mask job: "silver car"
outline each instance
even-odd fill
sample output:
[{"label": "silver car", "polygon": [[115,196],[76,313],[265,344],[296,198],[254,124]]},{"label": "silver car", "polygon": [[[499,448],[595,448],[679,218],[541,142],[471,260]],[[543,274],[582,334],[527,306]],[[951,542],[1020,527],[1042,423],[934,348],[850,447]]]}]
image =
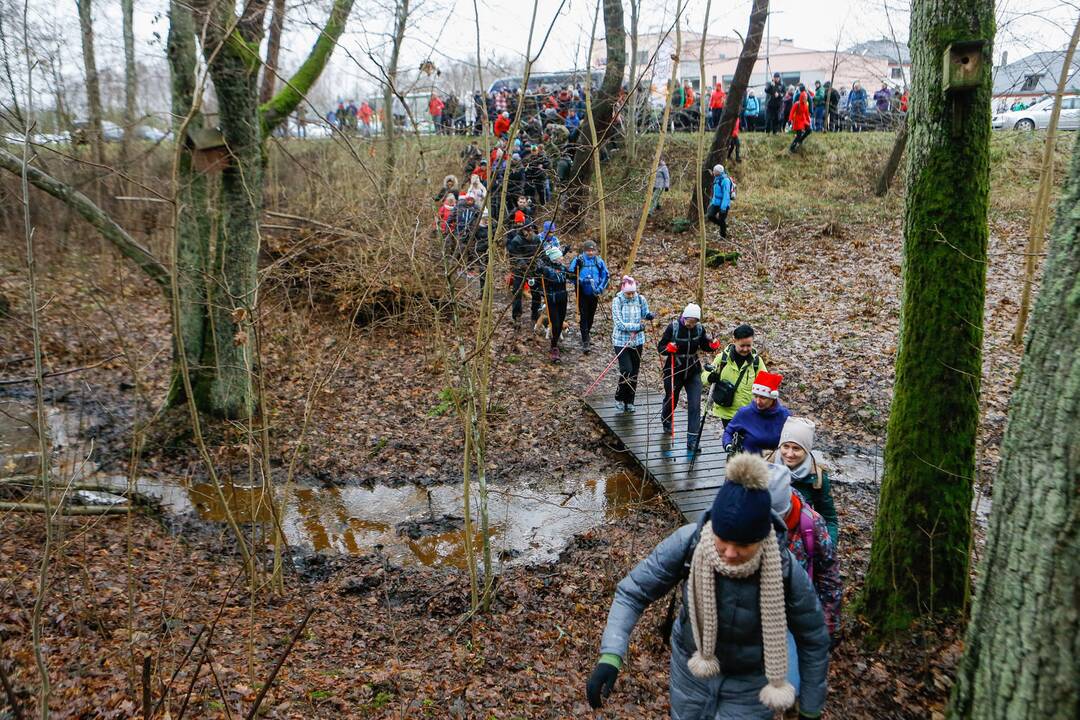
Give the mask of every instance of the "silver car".
[{"label": "silver car", "polygon": [[[1039,101],[1024,110],[1009,111],[994,114],[992,120],[992,127],[996,129],[1012,129],[1029,131],[1048,127],[1055,100],[1054,96]],[[1063,96],[1058,126],[1061,129],[1075,129],[1080,128],[1080,96]]]}]

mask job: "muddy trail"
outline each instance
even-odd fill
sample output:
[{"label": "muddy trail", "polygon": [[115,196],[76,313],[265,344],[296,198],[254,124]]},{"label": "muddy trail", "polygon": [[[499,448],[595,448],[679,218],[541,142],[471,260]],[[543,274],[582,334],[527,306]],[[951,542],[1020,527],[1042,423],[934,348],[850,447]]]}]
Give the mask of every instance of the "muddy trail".
[{"label": "muddy trail", "polygon": [[[224,718],[245,708],[306,610],[317,610],[266,702],[270,717],[566,718],[587,716],[582,693],[616,581],[680,520],[582,405],[580,396],[609,362],[610,304],[600,305],[591,356],[580,352],[572,299],[562,364],[548,363],[545,338],[506,319],[495,331],[488,463],[492,549],[500,574],[493,612],[467,619],[469,589],[463,567],[462,435],[427,322],[385,320],[358,326],[347,313],[294,285],[268,285],[261,302],[271,477],[281,493],[283,530],[292,552],[285,595],[249,595],[222,515],[225,508],[184,428],[184,413],[158,413],[169,385],[169,311],[152,285],[94,243],[43,249],[43,350],[50,377],[45,398],[56,483],[93,486],[78,502],[109,503],[132,482],[149,504],[130,518],[60,518],[46,634],[59,717],[128,717],[135,713],[139,663],[149,654],[156,677],[169,678],[200,629],[220,614],[214,648],[201,672],[186,663],[176,673],[177,688],[192,686],[191,716]],[[704,323],[719,334],[750,322],[771,370],[784,374],[783,402],[818,423],[818,443],[835,477],[846,602],[858,591],[868,555],[892,385],[899,307],[902,196],[871,198],[872,157],[887,152],[889,138],[817,138],[802,157],[787,159],[781,143],[749,138],[730,242],[709,234],[710,248],[739,255],[737,262],[706,270]],[[1020,349],[1009,343],[1023,262],[1030,148],[1012,139],[995,147],[995,202],[992,208],[976,514],[983,520]],[[844,639],[832,658],[828,718],[924,718],[943,708],[959,646],[955,626],[919,627],[894,647],[866,649],[858,619],[847,617]],[[677,184],[646,231],[634,274],[658,319],[645,347],[694,295],[699,238],[670,228],[685,207],[692,142],[675,137],[667,160]],[[11,242],[1,251],[0,293],[13,301],[13,317],[0,319],[0,473],[19,476],[32,466],[31,345],[23,326],[25,285]],[[43,532],[38,518],[9,512],[1,517],[0,647],[13,660],[15,685],[29,708],[36,682],[26,637]],[[661,612],[653,607],[639,626],[630,661],[604,718],[653,718],[666,716],[667,652],[653,630]],[[208,444],[228,508],[264,536],[269,525],[245,427],[209,425]],[[625,183],[609,211],[628,219],[641,208],[632,183]],[[614,227],[609,263],[617,269],[629,246],[626,219]],[[647,352],[640,393],[660,393],[660,367]],[[590,225],[565,241],[572,246],[597,237]],[[132,438],[153,417],[135,454]],[[505,305],[510,295],[500,287],[495,303]],[[607,377],[596,392],[613,392]]]}]

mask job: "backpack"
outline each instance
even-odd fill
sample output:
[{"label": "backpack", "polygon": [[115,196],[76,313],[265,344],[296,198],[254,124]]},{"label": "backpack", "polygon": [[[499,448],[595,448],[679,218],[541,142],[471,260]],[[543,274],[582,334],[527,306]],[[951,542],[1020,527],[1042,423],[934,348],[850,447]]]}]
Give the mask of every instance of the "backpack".
[{"label": "backpack", "polygon": [[[737,389],[750,365],[748,363],[741,371],[735,383],[725,380],[715,383],[712,390],[712,399],[714,404],[723,407],[731,407],[734,402]],[[729,361],[730,355],[735,351],[732,343],[722,354],[720,363],[714,372],[720,373]],[[760,365],[760,357],[756,351],[752,351],[754,373],[756,377]]]},{"label": "backpack", "polygon": [[729,176],[730,188],[730,193],[729,198],[730,202],[734,202],[737,197],[737,186],[734,180]]},{"label": "backpack", "polygon": [[577,280],[580,291],[586,295],[593,296],[600,294],[600,288],[601,278],[599,257],[595,258],[589,258],[582,254],[576,267],[578,276]]}]

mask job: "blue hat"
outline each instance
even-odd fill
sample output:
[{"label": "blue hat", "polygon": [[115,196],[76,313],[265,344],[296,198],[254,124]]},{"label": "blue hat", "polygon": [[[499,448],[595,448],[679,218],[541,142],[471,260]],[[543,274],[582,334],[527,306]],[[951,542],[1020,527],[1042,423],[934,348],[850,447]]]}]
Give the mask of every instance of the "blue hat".
[{"label": "blue hat", "polygon": [[750,544],[764,540],[771,530],[771,496],[768,489],[769,471],[768,464],[760,456],[742,453],[736,455],[729,460],[726,467],[726,480],[717,493],[709,515],[714,536],[724,540],[741,544]]}]

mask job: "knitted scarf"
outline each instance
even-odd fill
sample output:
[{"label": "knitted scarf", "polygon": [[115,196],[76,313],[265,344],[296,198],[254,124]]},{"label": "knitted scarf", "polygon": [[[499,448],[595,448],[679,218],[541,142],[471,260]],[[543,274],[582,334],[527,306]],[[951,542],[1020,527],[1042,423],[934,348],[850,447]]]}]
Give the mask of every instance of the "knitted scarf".
[{"label": "knitted scarf", "polygon": [[707,678],[720,674],[720,664],[716,657],[717,617],[715,572],[727,578],[748,578],[760,569],[759,591],[764,663],[767,682],[760,692],[758,700],[774,711],[787,709],[795,703],[795,688],[787,681],[788,661],[786,632],[787,628],[785,598],[779,549],[775,531],[771,530],[754,557],[741,565],[731,565],[717,554],[711,525],[707,521],[702,527],[701,536],[692,557],[688,590],[688,609],[693,637],[697,649],[687,664],[694,677]]},{"label": "knitted scarf", "polygon": [[808,451],[802,462],[797,466],[793,468],[789,468],[792,479],[801,481],[807,479],[812,473],[814,462],[813,458]]}]

